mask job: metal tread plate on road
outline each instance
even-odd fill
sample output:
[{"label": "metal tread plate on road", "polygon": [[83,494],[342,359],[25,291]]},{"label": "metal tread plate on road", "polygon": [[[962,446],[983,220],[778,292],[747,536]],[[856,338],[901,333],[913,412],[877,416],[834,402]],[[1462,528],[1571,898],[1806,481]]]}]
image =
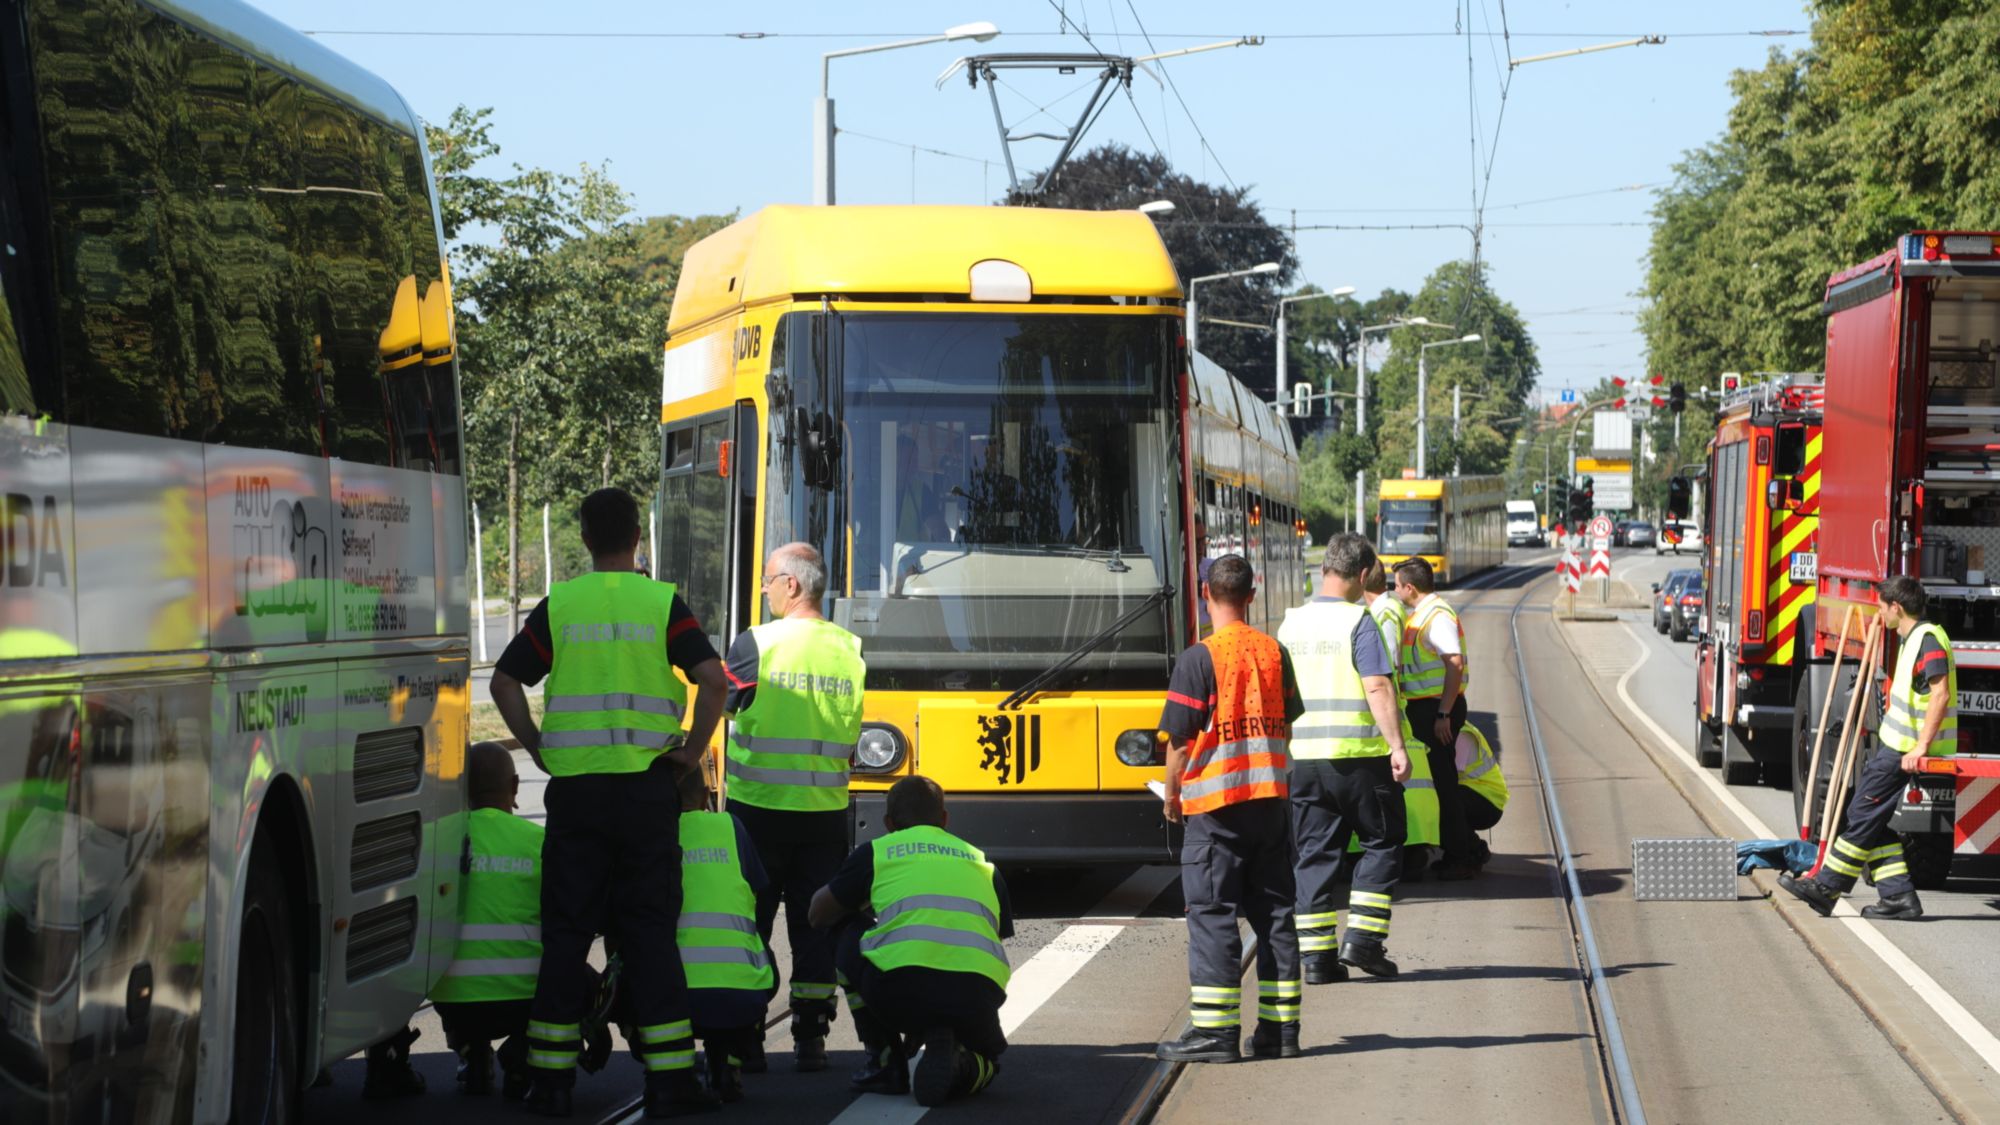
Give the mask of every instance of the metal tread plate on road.
[{"label": "metal tread plate on road", "polygon": [[1634,898],[1640,901],[1733,901],[1737,898],[1735,844],[1727,838],[1634,839],[1632,843],[1632,866]]}]

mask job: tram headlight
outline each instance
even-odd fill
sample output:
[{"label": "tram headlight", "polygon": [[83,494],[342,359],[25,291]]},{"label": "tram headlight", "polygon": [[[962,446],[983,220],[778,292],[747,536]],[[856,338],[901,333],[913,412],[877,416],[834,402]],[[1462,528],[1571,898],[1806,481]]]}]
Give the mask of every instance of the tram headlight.
[{"label": "tram headlight", "polygon": [[1120,733],[1115,744],[1115,753],[1120,763],[1132,767],[1143,767],[1164,764],[1164,759],[1158,732],[1153,730],[1132,729]]},{"label": "tram headlight", "polygon": [[907,745],[900,731],[886,724],[864,724],[858,737],[854,757],[854,772],[868,774],[888,773],[899,767],[907,756]]}]

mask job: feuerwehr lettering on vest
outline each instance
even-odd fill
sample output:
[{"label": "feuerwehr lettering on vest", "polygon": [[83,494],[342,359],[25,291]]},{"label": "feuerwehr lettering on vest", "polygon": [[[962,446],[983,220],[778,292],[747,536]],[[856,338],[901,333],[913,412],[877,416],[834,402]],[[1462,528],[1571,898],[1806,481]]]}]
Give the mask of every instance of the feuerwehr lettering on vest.
[{"label": "feuerwehr lettering on vest", "polygon": [[779,688],[830,695],[851,696],[855,694],[853,682],[848,678],[819,675],[803,672],[776,671],[767,674],[762,678],[770,685]]},{"label": "feuerwehr lettering on vest", "polygon": [[702,847],[700,848],[685,848],[682,853],[683,863],[726,863],[730,857],[727,849],[716,847]]},{"label": "feuerwehr lettering on vest", "polygon": [[937,855],[972,861],[974,856],[963,850],[944,845],[924,842],[901,842],[888,845],[886,849],[886,857],[892,859],[911,857],[919,855]]}]

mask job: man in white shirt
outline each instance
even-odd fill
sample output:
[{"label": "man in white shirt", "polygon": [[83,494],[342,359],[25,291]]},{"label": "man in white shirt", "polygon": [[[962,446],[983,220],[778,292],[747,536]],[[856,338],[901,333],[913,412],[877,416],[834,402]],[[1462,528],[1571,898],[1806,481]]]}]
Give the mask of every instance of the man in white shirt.
[{"label": "man in white shirt", "polygon": [[1465,721],[1469,672],[1463,628],[1455,610],[1435,593],[1435,575],[1430,565],[1421,558],[1409,558],[1395,566],[1395,596],[1409,608],[1400,657],[1399,685],[1405,698],[1405,712],[1414,733],[1425,743],[1438,799],[1443,857],[1434,871],[1440,880],[1462,880],[1477,876],[1480,863],[1475,836],[1466,822],[1457,780],[1455,744]]}]

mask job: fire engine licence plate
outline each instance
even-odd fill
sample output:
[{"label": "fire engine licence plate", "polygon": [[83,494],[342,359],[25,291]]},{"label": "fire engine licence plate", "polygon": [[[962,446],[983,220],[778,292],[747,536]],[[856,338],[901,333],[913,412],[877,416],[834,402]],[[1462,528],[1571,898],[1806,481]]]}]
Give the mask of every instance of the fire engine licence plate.
[{"label": "fire engine licence plate", "polygon": [[1958,692],[1958,709],[1961,713],[1980,714],[2000,714],[2000,692],[1990,691],[1962,691]]},{"label": "fire engine licence plate", "polygon": [[1792,583],[1816,582],[1816,552],[1795,552],[1790,557],[1789,576]]}]

